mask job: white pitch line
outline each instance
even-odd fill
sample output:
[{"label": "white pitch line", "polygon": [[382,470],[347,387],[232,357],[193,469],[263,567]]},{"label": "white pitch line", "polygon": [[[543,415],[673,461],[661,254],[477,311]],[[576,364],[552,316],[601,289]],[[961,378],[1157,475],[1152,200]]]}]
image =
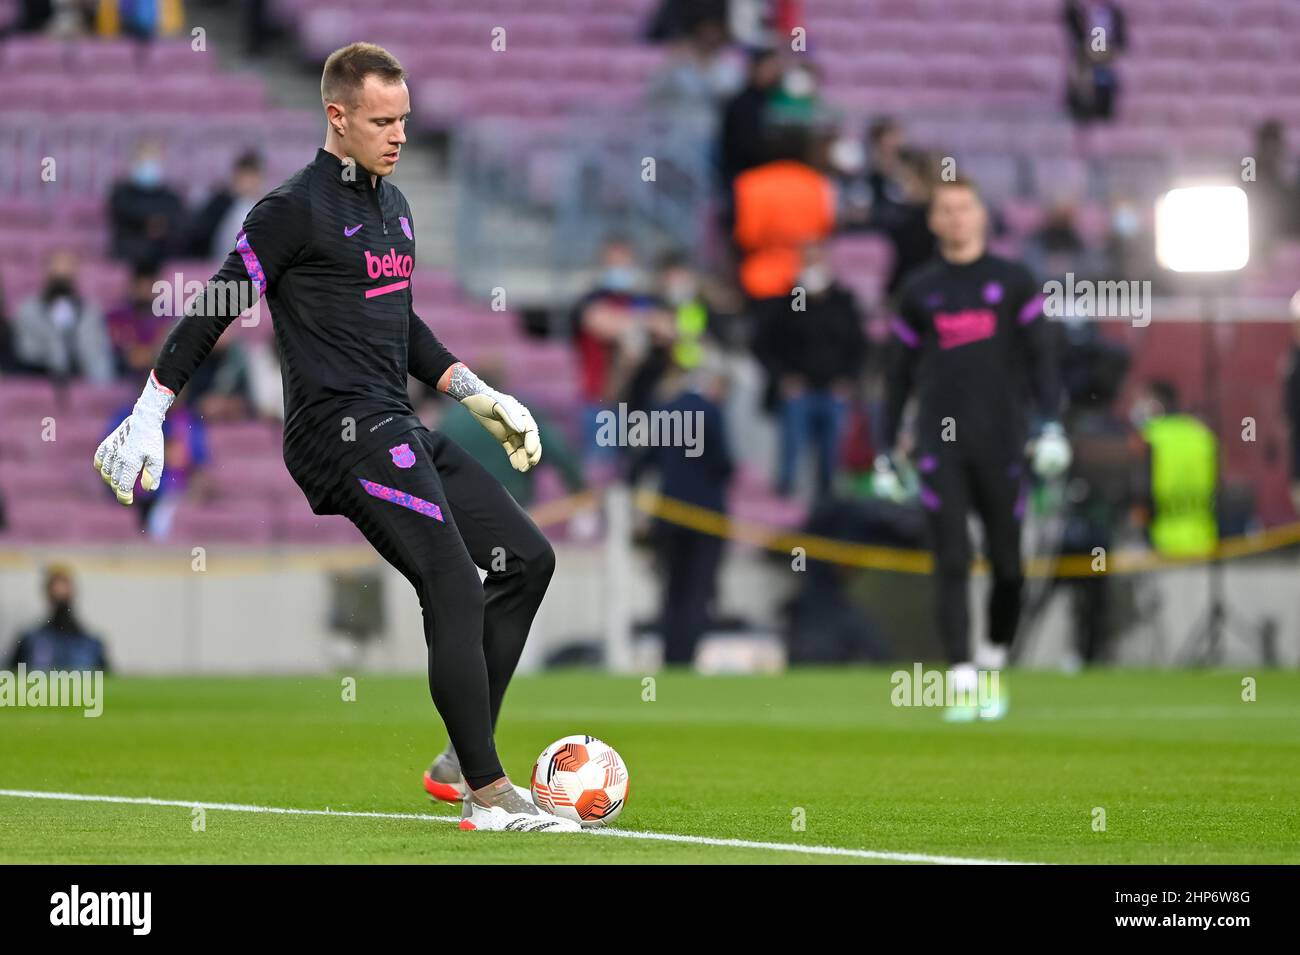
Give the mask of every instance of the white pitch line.
[{"label": "white pitch line", "polygon": [[[899,862],[927,863],[945,865],[1015,865],[1036,864],[1005,860],[968,858],[915,853],[895,852],[732,839],[615,829],[586,830],[591,835],[660,841],[687,844],[779,851],[801,854],[838,856]],[[409,813],[391,813],[371,811],[320,810],[209,802],[200,800],[171,800],[154,798],[0,789],[0,797],[73,801],[219,810],[251,813],[454,822],[460,821],[456,816]]]}]

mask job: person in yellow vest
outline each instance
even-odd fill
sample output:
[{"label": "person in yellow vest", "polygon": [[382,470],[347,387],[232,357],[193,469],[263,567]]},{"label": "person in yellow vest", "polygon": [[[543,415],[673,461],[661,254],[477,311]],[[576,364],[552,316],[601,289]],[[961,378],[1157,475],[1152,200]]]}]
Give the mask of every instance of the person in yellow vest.
[{"label": "person in yellow vest", "polygon": [[1153,381],[1135,408],[1135,421],[1150,449],[1150,496],[1152,508],[1149,532],[1152,546],[1163,557],[1197,557],[1211,555],[1217,547],[1216,490],[1218,480],[1217,439],[1211,430],[1195,416],[1179,410],[1178,394],[1173,385],[1163,381]]}]

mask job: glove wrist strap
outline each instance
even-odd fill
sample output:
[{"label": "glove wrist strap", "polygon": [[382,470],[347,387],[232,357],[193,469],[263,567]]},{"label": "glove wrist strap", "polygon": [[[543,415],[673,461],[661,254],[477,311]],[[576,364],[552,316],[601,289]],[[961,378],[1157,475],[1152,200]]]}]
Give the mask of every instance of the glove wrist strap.
[{"label": "glove wrist strap", "polygon": [[446,392],[449,396],[462,401],[466,398],[475,395],[483,394],[495,396],[495,391],[489,387],[465,365],[459,364],[453,368]]},{"label": "glove wrist strap", "polygon": [[155,417],[161,423],[175,399],[175,393],[158,382],[152,370],[145,386],[134,408],[135,413]]}]

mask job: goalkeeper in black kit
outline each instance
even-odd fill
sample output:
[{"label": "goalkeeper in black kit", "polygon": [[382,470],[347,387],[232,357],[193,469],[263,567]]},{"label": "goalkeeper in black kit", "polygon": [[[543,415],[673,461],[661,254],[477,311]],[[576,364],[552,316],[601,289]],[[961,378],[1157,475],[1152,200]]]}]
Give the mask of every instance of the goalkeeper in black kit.
[{"label": "goalkeeper in black kit", "polygon": [[[894,453],[907,400],[915,392],[917,403],[911,459],[917,471],[933,549],[938,629],[959,690],[974,690],[978,669],[999,670],[1005,666],[1019,620],[1023,579],[1020,540],[1026,489],[1026,446],[1031,435],[1029,464],[1040,477],[1053,478],[1068,469],[1071,449],[1058,422],[1060,390],[1042,292],[1026,268],[986,252],[987,213],[976,189],[968,180],[938,181],[930,203],[929,224],[938,241],[938,256],[912,273],[899,290],[893,326],[895,349],[888,375],[883,447],[888,450],[876,462],[877,488],[888,497],[901,493]],[[971,657],[968,581],[972,550],[967,523],[971,511],[979,517],[992,576],[988,607],[988,647]],[[1006,712],[1008,697],[1001,691],[995,698],[948,709],[947,719],[999,718]]]},{"label": "goalkeeper in black kit", "polygon": [[535,524],[480,463],[444,436],[423,427],[407,398],[408,374],[461,401],[502,444],[514,468],[525,472],[541,458],[540,436],[531,415],[518,401],[487,386],[449,352],[412,309],[411,279],[415,254],[412,212],[403,195],[386,180],[399,161],[411,104],[403,70],[395,57],[376,45],[357,43],[334,52],[326,62],[320,87],[328,126],[325,143],[312,162],[269,193],[251,210],[222,268],[169,334],[133,413],[98,447],[94,464],[124,504],[131,504],[138,475],[145,490],[158,487],[162,477],[163,415],[227,327],[260,293],[271,307],[282,367],[285,402],[284,455],[286,466],[317,514],[343,514],[416,589],[423,610],[430,692],[451,741],[424,776],[425,789],[436,798],[463,803],[461,829],[561,832],[579,830],[577,823],[542,812],[505,775],[495,749],[494,731],[505,691],[555,567],[554,550]]}]

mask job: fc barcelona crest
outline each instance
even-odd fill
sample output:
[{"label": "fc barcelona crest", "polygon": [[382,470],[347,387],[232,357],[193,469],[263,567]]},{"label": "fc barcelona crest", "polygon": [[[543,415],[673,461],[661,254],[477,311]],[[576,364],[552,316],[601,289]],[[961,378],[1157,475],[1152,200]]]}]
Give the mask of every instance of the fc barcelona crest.
[{"label": "fc barcelona crest", "polygon": [[413,466],[415,462],[415,456],[408,444],[404,443],[389,449],[394,463],[397,467],[405,469]]},{"label": "fc barcelona crest", "polygon": [[403,232],[408,239],[413,240],[413,234],[410,223],[407,217],[399,217],[399,222]]}]

